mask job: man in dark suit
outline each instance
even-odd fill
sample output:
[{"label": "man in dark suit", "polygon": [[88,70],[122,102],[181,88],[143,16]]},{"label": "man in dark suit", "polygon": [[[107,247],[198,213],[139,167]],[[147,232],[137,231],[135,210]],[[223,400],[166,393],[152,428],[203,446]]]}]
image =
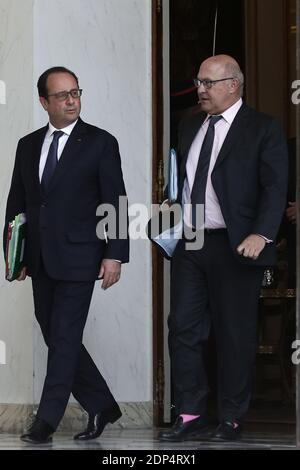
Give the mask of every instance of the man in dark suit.
[{"label": "man in dark suit", "polygon": [[27,213],[27,232],[25,257],[26,267],[21,271],[18,280],[24,280],[28,274],[32,279],[35,313],[48,349],[47,373],[36,418],[27,432],[21,436],[21,440],[32,443],[43,443],[49,441],[64,414],[71,392],[88,414],[89,418],[87,429],[73,437],[79,440],[93,439],[99,436],[107,423],[116,421],[122,414],[105,381],[82,343],[82,336],[96,279],[103,279],[102,288],[107,289],[120,279],[121,264],[129,261],[129,238],[117,236],[106,239],[96,228],[100,218],[95,215],[100,204],[110,204],[115,210],[118,224],[119,216],[125,220],[125,233],[127,233],[127,214],[119,214],[119,197],[126,197],[118,145],[115,138],[107,132],[84,122],[79,118],[81,107],[81,92],[76,75],[63,67],[54,67],[44,72],[38,80],[39,100],[49,116],[49,125],[22,138],[19,142],[7,205],[4,238],[5,245],[8,222],[21,212]]},{"label": "man in dark suit", "polygon": [[206,404],[209,391],[203,358],[203,347],[208,337],[211,323],[215,332],[218,364],[218,404],[220,424],[213,434],[213,439],[232,440],[241,437],[242,423],[250,401],[251,386],[256,350],[256,325],[257,307],[264,268],[275,263],[275,249],[274,242],[285,207],[287,182],[287,153],[285,141],[280,125],[273,118],[255,111],[242,103],[243,75],[237,62],[229,56],[219,55],[208,59],[202,63],[195,83],[203,112],[185,119],[179,129],[178,154],[180,165],[179,203],[183,203],[184,225],[192,230],[202,230],[194,216],[197,205],[204,205],[204,243],[202,249],[188,250],[185,237],[179,241],[173,256],[171,284],[171,308],[169,318],[169,340],[175,407],[177,418],[172,428],[159,434],[161,440],[171,441],[186,440],[207,431]]}]

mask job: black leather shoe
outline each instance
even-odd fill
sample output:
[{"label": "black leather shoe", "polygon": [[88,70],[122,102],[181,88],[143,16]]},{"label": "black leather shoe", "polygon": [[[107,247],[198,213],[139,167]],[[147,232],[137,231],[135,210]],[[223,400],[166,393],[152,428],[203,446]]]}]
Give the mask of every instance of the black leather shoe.
[{"label": "black leather shoe", "polygon": [[88,423],[87,427],[83,432],[79,433],[74,436],[74,440],[78,440],[83,441],[93,439],[95,439],[100,436],[103,431],[105,427],[108,423],[113,423],[119,419],[122,415],[121,410],[117,404],[112,407],[99,413],[94,416],[93,415],[89,415]]},{"label": "black leather shoe", "polygon": [[211,439],[215,440],[228,441],[232,441],[241,439],[242,435],[242,427],[239,423],[237,427],[236,427],[234,423],[235,422],[227,421],[223,421],[217,428],[214,432]]},{"label": "black leather shoe", "polygon": [[177,442],[189,440],[189,439],[203,436],[208,430],[208,425],[206,420],[200,416],[199,418],[196,418],[189,422],[183,423],[183,419],[180,415],[176,420],[174,424],[171,429],[166,430],[159,433],[158,438],[161,441]]},{"label": "black leather shoe", "polygon": [[52,434],[54,433],[54,429],[50,425],[44,421],[38,418],[36,418],[33,423],[25,434],[21,435],[20,439],[25,442],[32,444],[43,444],[48,443],[52,441]]}]

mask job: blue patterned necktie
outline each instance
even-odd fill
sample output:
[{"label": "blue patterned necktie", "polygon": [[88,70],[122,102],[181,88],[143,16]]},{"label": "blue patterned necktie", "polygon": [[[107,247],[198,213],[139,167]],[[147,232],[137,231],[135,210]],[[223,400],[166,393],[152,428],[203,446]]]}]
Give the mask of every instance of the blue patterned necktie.
[{"label": "blue patterned necktie", "polygon": [[47,191],[58,161],[57,153],[58,149],[59,140],[64,134],[64,132],[60,131],[55,131],[53,134],[53,139],[51,144],[49,150],[44,170],[42,175],[41,184],[44,191]]},{"label": "blue patterned necktie", "polygon": [[214,141],[215,133],[215,124],[223,117],[220,115],[214,115],[210,117],[209,125],[206,134],[204,138],[199,157],[193,186],[191,194],[192,214],[192,224],[194,228],[199,228],[199,220],[196,225],[196,208],[197,204],[205,205],[205,197],[208,173],[212,150]]}]

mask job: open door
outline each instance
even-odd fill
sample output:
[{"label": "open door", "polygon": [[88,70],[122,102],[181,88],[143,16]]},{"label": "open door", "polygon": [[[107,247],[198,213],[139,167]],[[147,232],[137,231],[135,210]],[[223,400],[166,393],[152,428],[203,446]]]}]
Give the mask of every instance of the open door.
[{"label": "open door", "polygon": [[[296,148],[297,162],[296,168],[297,172],[296,199],[298,202],[297,209],[297,218],[298,222],[297,227],[297,282],[296,286],[297,288],[296,317],[296,338],[300,340],[300,305],[299,301],[300,297],[300,222],[300,203],[299,205],[300,197],[300,104],[298,104],[297,109],[296,127],[297,131],[297,144]],[[297,447],[300,448],[300,367],[299,364],[297,368],[296,387],[296,412],[297,430],[296,435]],[[298,80],[300,77],[300,0],[296,0],[296,18],[297,16],[296,25],[296,54],[297,74]]]},{"label": "open door", "polygon": [[[152,114],[153,140],[152,138],[153,150],[152,204],[160,204],[163,199],[164,177],[163,154],[163,138],[164,126],[163,115],[164,111],[163,100],[163,21],[162,0],[152,0],[152,93],[153,99]],[[163,324],[164,286],[164,262],[163,258],[153,246],[152,248],[152,268],[153,276],[152,280],[153,294],[152,298],[153,300],[153,409],[154,425],[158,426],[163,424],[164,404],[164,336]]]},{"label": "open door", "polygon": [[[153,203],[162,202],[164,182],[164,156],[166,159],[166,137],[167,133],[171,145],[176,145],[176,126],[181,116],[186,112],[192,112],[197,105],[197,95],[193,87],[192,80],[197,73],[200,62],[214,53],[228,53],[238,60],[245,72],[246,82],[246,94],[245,99],[249,105],[260,111],[268,113],[280,119],[285,129],[287,138],[297,138],[297,149],[294,156],[299,163],[300,122],[300,110],[291,101],[291,83],[300,77],[300,0],[215,0],[211,3],[200,0],[178,0],[166,1],[152,0],[153,70]],[[168,298],[167,267],[160,255],[154,249],[153,254],[153,381],[154,425],[163,425],[168,410],[164,408],[164,403],[171,402],[170,376],[167,365],[165,320]],[[291,410],[288,420],[293,433],[297,422],[297,442],[300,447],[300,367],[293,369],[292,398]],[[292,335],[300,340],[300,322],[299,301],[298,299],[292,320]],[[169,47],[170,62],[169,77],[165,70],[166,62],[164,62],[166,42]],[[298,275],[291,295],[300,294],[300,283]],[[299,200],[300,171],[298,166],[297,200]],[[277,298],[266,304],[278,308]],[[300,243],[299,223],[297,233],[297,248]],[[297,272],[300,272],[299,255],[297,261]],[[170,94],[165,80],[170,81]],[[300,210],[298,205],[298,221],[300,216]],[[294,325],[297,318],[297,331]],[[298,114],[296,126],[296,110]],[[274,411],[279,409],[273,405]]]}]

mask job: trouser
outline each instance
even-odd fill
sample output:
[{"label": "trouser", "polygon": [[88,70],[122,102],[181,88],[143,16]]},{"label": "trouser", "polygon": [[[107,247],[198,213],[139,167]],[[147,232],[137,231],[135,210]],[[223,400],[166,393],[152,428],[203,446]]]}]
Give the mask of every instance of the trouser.
[{"label": "trouser", "polygon": [[209,390],[203,356],[203,350],[213,323],[216,341],[218,369],[218,404],[220,420],[242,420],[249,406],[257,343],[257,308],[264,268],[255,266],[243,265],[233,255],[226,230],[205,234],[204,247],[199,251],[185,251],[185,239],[179,241],[173,257],[171,283],[171,308],[169,318],[169,348],[171,361],[172,379],[176,413],[199,414],[206,414],[207,398]]},{"label": "trouser", "polygon": [[41,261],[38,274],[32,281],[35,311],[36,318],[40,326],[45,342],[48,347],[47,371],[37,416],[45,421],[56,429],[65,411],[71,393],[84,409],[90,414],[94,415],[114,405],[115,401],[104,379],[86,349],[82,343],[82,338],[94,287],[94,282],[79,282],[54,280],[49,277]]}]

